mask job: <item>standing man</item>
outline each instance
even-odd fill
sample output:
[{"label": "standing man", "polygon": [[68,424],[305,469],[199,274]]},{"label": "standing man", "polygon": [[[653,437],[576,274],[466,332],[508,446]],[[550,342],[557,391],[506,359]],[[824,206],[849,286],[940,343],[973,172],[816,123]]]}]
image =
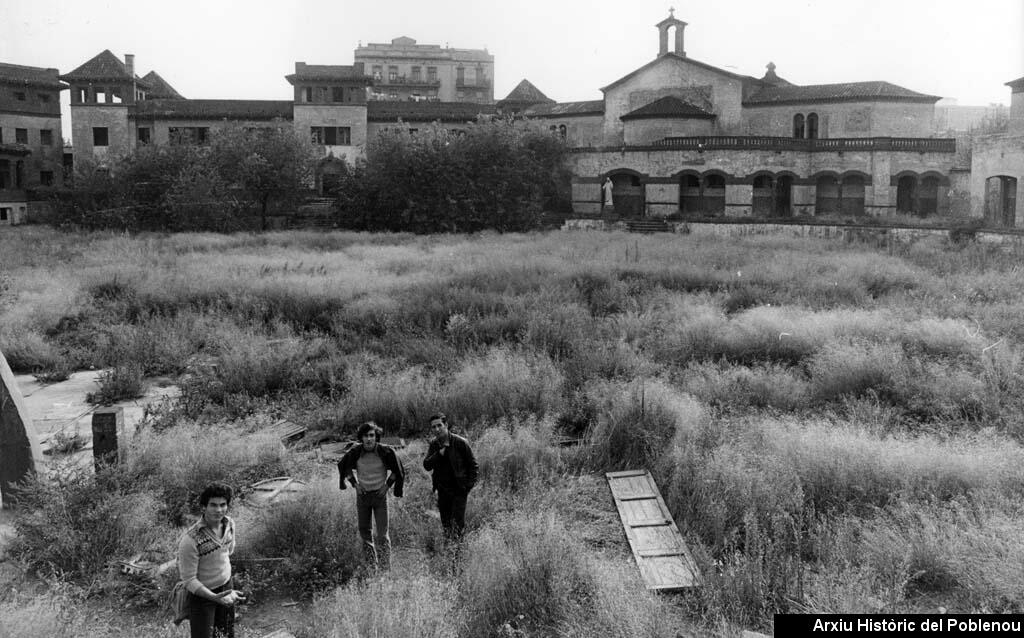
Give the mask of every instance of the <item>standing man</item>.
[{"label": "standing man", "polygon": [[[396,453],[391,447],[380,442],[382,430],[375,422],[369,421],[362,424],[357,431],[358,442],[339,461],[340,490],[346,489],[346,481],[357,490],[356,502],[358,517],[358,528],[368,560],[376,567],[386,569],[390,567],[390,546],[387,490],[393,486],[395,497],[403,497],[404,469]],[[376,535],[372,534],[372,523],[375,527]]]},{"label": "standing man", "polygon": [[443,529],[447,537],[456,540],[461,538],[465,525],[465,512],[468,494],[477,481],[478,465],[468,442],[465,438],[451,433],[446,417],[442,412],[430,417],[430,425],[433,435],[422,467],[432,472],[432,487],[437,493],[437,503]]},{"label": "standing man", "polygon": [[191,638],[234,638],[235,603],[245,599],[240,592],[232,589],[232,572],[229,558],[235,548],[234,521],[226,515],[233,495],[231,487],[220,483],[214,483],[207,486],[200,495],[202,514],[200,520],[190,527],[180,539],[178,553],[178,565],[181,579],[189,593],[189,618]]}]

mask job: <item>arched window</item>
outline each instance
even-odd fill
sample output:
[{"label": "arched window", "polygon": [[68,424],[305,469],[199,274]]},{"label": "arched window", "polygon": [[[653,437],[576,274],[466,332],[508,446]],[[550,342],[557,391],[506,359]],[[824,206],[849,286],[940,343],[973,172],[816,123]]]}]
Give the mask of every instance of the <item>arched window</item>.
[{"label": "arched window", "polygon": [[831,176],[821,176],[816,182],[816,198],[815,211],[817,215],[830,214],[837,214],[840,210],[840,201],[839,184],[836,178]]},{"label": "arched window", "polygon": [[767,216],[772,215],[774,211],[774,181],[771,175],[759,175],[753,179],[752,206],[754,215]]},{"label": "arched window", "polygon": [[818,115],[815,113],[809,113],[806,119],[807,139],[818,139]]},{"label": "arched window", "polygon": [[801,114],[796,114],[793,119],[793,138],[804,138],[804,116]]},{"label": "arched window", "polygon": [[937,177],[929,176],[922,179],[918,195],[918,213],[923,216],[936,214],[938,210],[938,196],[940,181]]},{"label": "arched window", "polygon": [[560,136],[563,140],[567,138],[567,129],[566,125],[563,124],[558,127],[558,131]]},{"label": "arched window", "polygon": [[702,208],[701,203],[701,186],[700,179],[694,175],[691,174],[682,176],[680,186],[680,208],[684,214],[699,214]]},{"label": "arched window", "polygon": [[897,180],[897,211],[901,213],[906,213],[917,212],[917,199],[918,195],[917,178],[912,175],[904,175]]}]

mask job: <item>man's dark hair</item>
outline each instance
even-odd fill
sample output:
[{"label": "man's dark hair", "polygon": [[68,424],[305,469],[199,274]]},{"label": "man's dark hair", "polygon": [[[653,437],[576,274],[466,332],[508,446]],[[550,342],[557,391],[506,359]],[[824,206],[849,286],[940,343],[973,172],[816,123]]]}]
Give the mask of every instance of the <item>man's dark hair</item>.
[{"label": "man's dark hair", "polygon": [[360,425],[356,434],[358,440],[361,441],[364,436],[369,433],[373,433],[375,436],[378,443],[381,441],[383,431],[381,427],[377,425],[374,421],[367,421]]},{"label": "man's dark hair", "polygon": [[229,505],[233,497],[233,491],[231,487],[223,483],[211,483],[204,488],[200,495],[199,500],[201,506],[206,507],[211,498],[220,497],[225,498]]},{"label": "man's dark hair", "polygon": [[436,420],[440,420],[446,425],[448,425],[447,418],[445,414],[441,412],[433,414],[428,420],[428,424]]}]

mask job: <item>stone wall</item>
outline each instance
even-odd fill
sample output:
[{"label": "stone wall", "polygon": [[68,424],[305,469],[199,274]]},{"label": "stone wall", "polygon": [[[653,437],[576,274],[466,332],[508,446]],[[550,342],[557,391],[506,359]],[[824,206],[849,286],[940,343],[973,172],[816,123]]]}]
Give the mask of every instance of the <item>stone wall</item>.
[{"label": "stone wall", "polygon": [[324,157],[330,153],[337,157],[345,156],[347,160],[351,161],[364,154],[368,131],[367,122],[367,110],[365,105],[315,104],[296,104],[293,109],[294,115],[293,125],[297,134],[308,139],[312,127],[349,127],[351,135],[349,146],[323,146]]},{"label": "stone wall", "polygon": [[[54,115],[39,115],[4,113],[0,116],[0,127],[2,127],[2,141],[6,144],[16,143],[16,129],[26,129],[28,138],[27,146],[31,149],[31,154],[21,159],[24,163],[24,187],[31,188],[39,185],[41,180],[40,171],[52,171],[55,185],[62,185],[63,167],[62,162],[63,142],[60,113]],[[41,130],[51,130],[51,145],[43,145],[41,139]]]},{"label": "stone wall", "polygon": [[985,217],[986,179],[997,176],[1006,176],[1016,178],[1016,226],[1024,228],[1024,172],[1024,134],[1015,135],[995,135],[974,137],[970,178],[971,208],[972,215],[976,217]]},{"label": "stone wall", "polygon": [[801,114],[806,118],[813,113],[818,115],[818,138],[897,137],[931,137],[934,133],[934,105],[930,103],[876,102],[860,101],[813,104],[794,104],[774,106],[744,106],[742,127],[737,134],[788,137],[793,135],[794,115]]}]

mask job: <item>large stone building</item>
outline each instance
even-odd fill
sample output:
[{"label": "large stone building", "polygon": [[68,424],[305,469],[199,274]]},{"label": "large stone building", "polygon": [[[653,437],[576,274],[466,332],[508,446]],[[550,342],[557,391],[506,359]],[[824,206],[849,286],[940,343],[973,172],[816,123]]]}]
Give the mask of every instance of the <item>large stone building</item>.
[{"label": "large stone building", "polygon": [[63,139],[60,108],[60,91],[67,87],[59,80],[57,69],[0,63],[0,225],[19,223],[27,217],[33,190],[41,186],[60,185],[63,181]]},{"label": "large stone building", "polygon": [[355,48],[354,59],[356,65],[362,64],[366,74],[373,78],[374,86],[370,94],[370,100],[463,102],[493,104],[494,57],[484,49],[461,49],[422,44],[409,37],[398,37],[387,43],[373,43]]},{"label": "large stone building", "polygon": [[597,214],[608,211],[601,185],[610,178],[613,184],[613,207],[619,215],[664,216],[682,212],[732,216],[841,214],[885,216],[896,211],[926,215],[951,213],[951,193],[968,190],[967,168],[957,173],[956,140],[933,137],[936,96],[925,95],[883,81],[799,86],[780,78],[771,62],[762,78],[740,75],[688,57],[683,46],[686,23],[671,15],[657,25],[660,47],[654,60],[602,88],[603,100],[555,104],[546,99],[535,105],[522,107],[522,114],[540,121],[564,136],[573,148],[573,207],[578,214]]},{"label": "large stone building", "polygon": [[1024,210],[1024,190],[1019,187],[1024,178],[1024,76],[1007,83],[1011,90],[1011,101],[1007,133],[974,137],[971,161],[971,189],[972,209],[990,225],[1016,226],[1022,224],[1016,213]]}]

